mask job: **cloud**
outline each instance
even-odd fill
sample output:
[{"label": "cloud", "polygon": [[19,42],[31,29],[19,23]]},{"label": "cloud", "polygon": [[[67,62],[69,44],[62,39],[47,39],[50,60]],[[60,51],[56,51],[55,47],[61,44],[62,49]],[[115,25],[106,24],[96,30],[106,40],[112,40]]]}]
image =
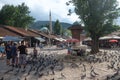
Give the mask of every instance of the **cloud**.
[{"label": "cloud", "polygon": [[35,1],[29,0],[1,0],[0,3],[1,4],[0,9],[3,5],[8,4],[13,5],[17,5],[22,3],[24,2],[29,8],[31,12],[30,15],[31,15],[37,20],[49,20],[49,12],[51,9],[52,19],[54,21],[58,20],[57,19],[61,21],[59,22],[65,22],[72,23],[76,21],[77,20],[77,16],[74,14],[70,15],[72,16],[67,16],[69,7],[64,4],[69,0],[33,0]]},{"label": "cloud", "polygon": [[[34,17],[38,20],[49,20],[49,12],[50,10],[52,15],[52,19],[54,22],[57,18],[58,19],[63,22],[67,22],[72,23],[75,21],[76,21],[77,18],[76,15],[73,14],[72,16],[67,16],[69,7],[67,7],[65,3],[69,0],[47,0],[47,3],[46,0],[40,0],[42,1],[36,0],[35,1],[33,4],[31,0],[31,2],[27,2],[29,7],[32,12],[31,14],[35,16]],[[30,5],[32,6],[29,6]]]},{"label": "cloud", "polygon": [[[32,16],[37,20],[49,20],[49,12],[51,9],[52,19],[54,21],[58,20],[57,19],[61,21],[59,22],[64,22],[71,23],[76,22],[74,21],[78,20],[78,16],[74,13],[70,16],[66,15],[68,14],[68,10],[71,8],[73,8],[73,6],[68,7],[65,3],[70,0],[33,0],[35,1],[31,0],[0,0],[0,9],[3,5],[8,4],[13,5],[17,5],[22,3],[24,2],[29,8],[31,12],[30,15]],[[117,1],[120,2],[120,0]],[[118,20],[120,20],[119,18]],[[119,21],[118,22],[119,24]]]}]

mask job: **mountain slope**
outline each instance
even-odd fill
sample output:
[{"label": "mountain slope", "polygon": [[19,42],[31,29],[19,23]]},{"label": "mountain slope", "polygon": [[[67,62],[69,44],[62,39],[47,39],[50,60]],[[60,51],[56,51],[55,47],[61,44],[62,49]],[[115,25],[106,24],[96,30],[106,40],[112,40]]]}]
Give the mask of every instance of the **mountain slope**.
[{"label": "mountain slope", "polygon": [[[35,29],[41,29],[42,26],[50,23],[48,22],[50,21],[37,21],[33,23],[30,27],[30,28]],[[62,27],[65,29],[66,29],[72,25],[72,24],[61,22]],[[52,26],[54,26],[55,22],[56,21],[52,21]]]}]

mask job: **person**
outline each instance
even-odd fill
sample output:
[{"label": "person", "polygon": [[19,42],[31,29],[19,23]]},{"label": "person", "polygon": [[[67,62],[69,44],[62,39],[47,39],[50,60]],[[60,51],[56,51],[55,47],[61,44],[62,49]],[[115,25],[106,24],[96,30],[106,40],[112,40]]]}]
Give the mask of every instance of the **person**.
[{"label": "person", "polygon": [[18,47],[19,52],[20,50],[19,55],[19,68],[22,68],[22,72],[26,71],[25,70],[26,65],[26,61],[27,49],[26,45],[24,45],[24,41],[21,41],[21,45],[19,46]]},{"label": "person", "polygon": [[37,59],[37,56],[38,52],[36,48],[37,47],[34,47],[33,52],[33,59]]},{"label": "person", "polygon": [[72,51],[71,46],[68,46],[68,54],[71,54]]},{"label": "person", "polygon": [[9,41],[5,47],[6,57],[7,57],[6,64],[9,65],[10,65],[11,53],[11,43],[13,42]]},{"label": "person", "polygon": [[11,47],[11,51],[12,63],[12,67],[16,67],[15,66],[17,67],[18,66],[17,53],[17,44],[15,43],[13,43]]},{"label": "person", "polygon": [[3,59],[3,57],[5,53],[5,51],[4,44],[1,44],[0,47],[1,58]]}]

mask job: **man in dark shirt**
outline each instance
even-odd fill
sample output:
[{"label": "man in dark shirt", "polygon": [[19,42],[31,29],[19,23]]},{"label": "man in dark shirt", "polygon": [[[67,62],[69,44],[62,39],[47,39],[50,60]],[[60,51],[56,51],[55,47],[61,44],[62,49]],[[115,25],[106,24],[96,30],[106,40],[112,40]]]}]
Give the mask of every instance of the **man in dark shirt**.
[{"label": "man in dark shirt", "polygon": [[11,43],[13,43],[9,41],[6,46],[5,48],[7,59],[6,63],[8,64],[6,65],[10,65],[11,53]]},{"label": "man in dark shirt", "polygon": [[23,70],[22,70],[24,73],[26,65],[26,60],[27,48],[24,44],[24,41],[22,41],[20,46],[18,48],[19,52],[20,51],[19,55],[19,59],[20,69],[22,67]]},{"label": "man in dark shirt", "polygon": [[13,67],[18,65],[17,60],[17,44],[15,43],[13,43],[11,47],[11,53],[12,61],[12,65]]}]

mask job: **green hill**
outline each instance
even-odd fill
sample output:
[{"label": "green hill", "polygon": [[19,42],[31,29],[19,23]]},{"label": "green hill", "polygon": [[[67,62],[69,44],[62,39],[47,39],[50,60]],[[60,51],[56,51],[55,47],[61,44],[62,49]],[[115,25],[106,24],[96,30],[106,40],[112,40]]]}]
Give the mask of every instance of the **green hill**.
[{"label": "green hill", "polygon": [[[49,21],[37,21],[33,23],[30,27],[30,28],[35,29],[41,29],[42,25],[50,24],[49,23]],[[72,24],[61,22],[62,27],[65,29],[66,29],[72,25]],[[52,26],[54,26],[55,22],[56,21],[52,21]]]}]

